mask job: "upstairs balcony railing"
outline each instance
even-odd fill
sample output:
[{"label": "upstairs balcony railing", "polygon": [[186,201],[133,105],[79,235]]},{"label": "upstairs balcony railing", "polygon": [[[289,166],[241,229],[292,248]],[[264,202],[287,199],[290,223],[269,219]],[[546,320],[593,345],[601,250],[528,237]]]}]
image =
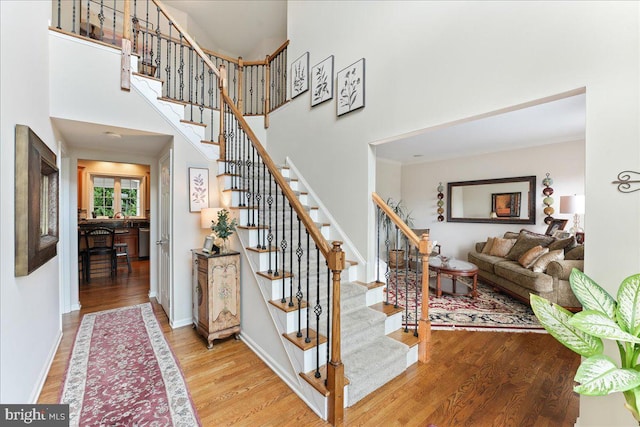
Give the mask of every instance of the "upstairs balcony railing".
[{"label": "upstairs balcony railing", "polygon": [[[213,121],[213,110],[220,110],[221,105],[217,75],[205,62],[207,58],[218,69],[224,65],[228,76],[228,94],[242,115],[265,115],[265,126],[268,126],[268,114],[286,102],[287,60],[288,40],[264,59],[247,61],[240,57],[236,58],[200,48],[202,55],[197,52],[192,39],[182,30],[177,22],[169,18],[157,2],[149,0],[54,0],[52,14],[53,29],[120,48],[123,38],[131,38],[131,52],[139,57],[138,69],[140,73],[163,80],[163,97],[187,105],[188,121],[207,124]],[[126,28],[130,29],[130,37],[124,37]]]}]

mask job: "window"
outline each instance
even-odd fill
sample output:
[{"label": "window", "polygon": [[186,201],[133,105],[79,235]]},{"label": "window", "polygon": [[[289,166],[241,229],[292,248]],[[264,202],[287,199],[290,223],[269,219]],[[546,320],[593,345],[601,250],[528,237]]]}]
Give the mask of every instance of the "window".
[{"label": "window", "polygon": [[136,217],[141,216],[142,207],[141,204],[141,179],[132,177],[98,176],[92,176],[93,188],[93,201],[92,212],[97,216],[105,216],[111,218],[120,213],[124,217]]}]

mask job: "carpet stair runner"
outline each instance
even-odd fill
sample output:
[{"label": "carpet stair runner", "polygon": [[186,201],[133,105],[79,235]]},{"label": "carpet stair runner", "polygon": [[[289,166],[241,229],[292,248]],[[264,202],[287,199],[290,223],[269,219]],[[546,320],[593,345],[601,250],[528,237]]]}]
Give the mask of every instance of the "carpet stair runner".
[{"label": "carpet stair runner", "polygon": [[[281,277],[283,272],[291,273],[293,284],[293,303],[297,307],[298,273],[304,278],[301,287],[304,302],[309,306],[303,310],[310,310],[310,329],[319,330],[323,337],[328,329],[326,313],[321,314],[318,325],[313,309],[317,302],[318,284],[321,297],[319,304],[325,311],[328,306],[327,293],[329,275],[323,258],[318,272],[318,260],[313,240],[310,245],[310,257],[307,266],[306,253],[307,239],[305,230],[301,230],[299,240],[297,215],[289,209],[288,202],[283,204],[282,197],[278,195],[278,213],[275,209],[275,200],[270,207],[264,205],[267,195],[261,192],[265,186],[268,190],[269,184],[262,182],[261,166],[256,165],[253,169],[260,183],[253,189],[261,201],[259,206],[246,206],[242,209],[234,209],[239,212],[241,229],[238,235],[243,245],[251,251],[263,253],[263,263],[271,256],[272,270],[277,269]],[[342,356],[348,387],[346,406],[351,406],[404,371],[413,357],[407,355],[410,350],[408,346],[386,335],[388,316],[367,306],[367,287],[350,281],[350,268],[347,262],[347,269],[343,271],[341,287],[341,336]],[[274,238],[272,251],[259,251],[251,246],[249,233],[258,233],[257,226],[244,226],[253,220],[263,228],[260,239],[265,239],[269,223],[275,227],[277,217],[278,241],[283,238],[282,219],[284,215],[284,237],[287,241],[287,247],[298,248],[298,242],[305,252],[305,257],[299,267],[297,256],[285,256],[283,264],[281,249]],[[299,187],[299,183],[295,178],[286,177],[295,193],[306,196],[301,201],[316,223],[324,228],[327,224],[319,219],[317,210],[309,206],[308,193]],[[232,191],[232,202],[238,204],[246,194],[246,190],[235,190],[225,186],[225,191]],[[326,346],[320,350],[321,364],[326,363]],[[290,283],[286,282],[284,291],[289,302],[290,298]],[[307,328],[305,313],[301,320],[300,329]],[[222,173],[224,186],[233,181]],[[311,285],[308,295],[306,289],[307,271]],[[282,277],[276,281],[275,287],[282,287]],[[240,183],[240,187],[251,188],[248,183]],[[279,306],[280,300],[275,300],[272,305]],[[259,268],[255,258],[252,267]],[[282,330],[283,335],[293,331]],[[256,212],[251,212],[252,208],[259,208]],[[274,294],[267,293],[267,299]],[[281,325],[287,322],[275,322]]]}]

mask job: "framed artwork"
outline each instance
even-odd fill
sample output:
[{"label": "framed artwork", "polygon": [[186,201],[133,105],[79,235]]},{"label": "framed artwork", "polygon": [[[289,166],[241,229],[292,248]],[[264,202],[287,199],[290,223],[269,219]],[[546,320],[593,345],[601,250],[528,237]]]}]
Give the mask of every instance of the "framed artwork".
[{"label": "framed artwork", "polygon": [[292,99],[307,91],[309,88],[308,74],[309,62],[309,54],[310,53],[306,52],[293,62],[291,67],[292,84],[291,91]]},{"label": "framed artwork", "polygon": [[190,206],[190,212],[200,212],[202,208],[208,208],[209,206],[208,182],[209,182],[208,176],[209,172],[207,168],[189,168],[189,184]]},{"label": "framed artwork", "polygon": [[365,59],[363,58],[345,68],[337,73],[337,117],[359,109],[365,107]]},{"label": "framed artwork", "polygon": [[554,232],[558,231],[559,230],[564,230],[565,227],[568,221],[567,219],[552,219],[549,223],[548,227],[545,233],[546,235],[553,236]]},{"label": "framed artwork", "polygon": [[333,98],[333,70],[334,56],[332,55],[327,58],[312,68],[311,77],[311,105],[312,107],[320,104]]},{"label": "framed artwork", "polygon": [[15,236],[15,277],[27,276],[51,259],[57,255],[57,243],[59,239],[59,208],[58,204],[59,184],[59,173],[56,164],[56,155],[27,125],[15,125],[15,197],[14,206],[15,224],[14,228]]},{"label": "framed artwork", "polygon": [[575,238],[576,236],[576,242],[581,245],[584,244],[585,238],[585,233],[583,232],[576,232]]},{"label": "framed artwork", "polygon": [[497,217],[513,217],[520,218],[521,202],[521,192],[512,192],[510,193],[492,193],[492,212],[495,212]]},{"label": "framed artwork", "polygon": [[202,251],[206,253],[212,253],[214,246],[214,240],[212,236],[206,236],[204,240],[203,245]]}]

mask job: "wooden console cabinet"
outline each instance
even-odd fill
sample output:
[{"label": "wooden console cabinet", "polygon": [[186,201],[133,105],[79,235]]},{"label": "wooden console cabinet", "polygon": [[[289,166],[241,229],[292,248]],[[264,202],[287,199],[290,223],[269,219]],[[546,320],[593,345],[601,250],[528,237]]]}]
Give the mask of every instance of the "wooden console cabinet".
[{"label": "wooden console cabinet", "polygon": [[213,347],[213,340],[226,337],[233,334],[237,340],[240,330],[240,255],[236,252],[225,254],[207,254],[198,249],[193,249],[193,296],[192,311],[193,325],[197,330],[207,341],[209,350]]}]

